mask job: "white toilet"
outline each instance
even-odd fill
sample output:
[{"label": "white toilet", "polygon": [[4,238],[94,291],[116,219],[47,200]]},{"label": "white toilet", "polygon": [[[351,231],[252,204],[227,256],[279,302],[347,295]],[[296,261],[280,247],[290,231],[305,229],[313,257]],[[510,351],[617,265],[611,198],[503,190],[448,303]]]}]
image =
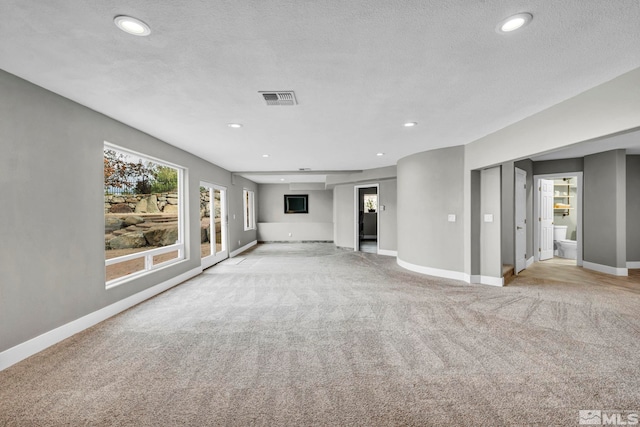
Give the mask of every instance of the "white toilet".
[{"label": "white toilet", "polygon": [[564,258],[571,259],[577,259],[577,242],[573,240],[568,240],[566,237],[568,227],[563,225],[555,226],[554,224],[554,255]]}]

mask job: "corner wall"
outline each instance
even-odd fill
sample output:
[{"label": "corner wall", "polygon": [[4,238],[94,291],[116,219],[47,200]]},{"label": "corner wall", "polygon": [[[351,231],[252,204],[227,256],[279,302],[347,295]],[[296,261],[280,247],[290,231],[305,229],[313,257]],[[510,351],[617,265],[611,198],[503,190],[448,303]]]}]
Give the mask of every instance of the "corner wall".
[{"label": "corner wall", "polygon": [[[464,150],[462,146],[433,150],[405,157],[398,162],[398,263],[404,267],[445,277],[462,278],[464,269],[463,256],[463,183]],[[448,217],[451,214],[455,215],[455,222],[449,222]]]},{"label": "corner wall", "polygon": [[615,150],[584,157],[584,173],[583,232],[584,238],[583,251],[584,267],[616,275],[627,275],[626,266],[627,257],[626,252],[626,159],[625,150]]}]

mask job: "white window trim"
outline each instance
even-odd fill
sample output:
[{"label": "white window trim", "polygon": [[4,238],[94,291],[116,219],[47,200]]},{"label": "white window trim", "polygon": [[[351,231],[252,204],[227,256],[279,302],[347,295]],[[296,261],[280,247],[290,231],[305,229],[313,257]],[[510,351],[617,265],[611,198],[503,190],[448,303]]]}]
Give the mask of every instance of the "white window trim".
[{"label": "white window trim", "polygon": [[[185,230],[186,201],[187,197],[185,179],[187,173],[187,169],[179,165],[142,153],[137,152],[105,141],[103,147],[150,160],[160,165],[175,168],[178,172],[178,193],[180,197],[178,199],[178,239],[175,244],[109,259],[105,261],[105,267],[122,262],[128,261],[139,258],[145,258],[145,266],[143,270],[130,274],[105,282],[106,289],[110,289],[125,283],[159,269],[186,260],[185,241],[184,236],[186,235]],[[154,265],[153,260],[154,256],[178,250],[178,255],[176,258]]]},{"label": "white window trim", "polygon": [[[256,229],[255,212],[255,191],[245,188],[243,190],[243,227],[244,231],[254,230]],[[246,204],[249,203],[249,206]]]}]

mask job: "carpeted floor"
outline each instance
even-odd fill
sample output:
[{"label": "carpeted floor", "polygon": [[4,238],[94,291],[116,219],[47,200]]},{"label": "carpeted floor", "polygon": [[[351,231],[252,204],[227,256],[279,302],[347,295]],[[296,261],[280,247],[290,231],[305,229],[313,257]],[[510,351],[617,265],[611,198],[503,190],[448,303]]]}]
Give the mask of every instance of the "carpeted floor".
[{"label": "carpeted floor", "polygon": [[[218,265],[189,281],[1,372],[0,377],[0,426],[171,426],[176,425],[283,426],[390,425],[427,426],[578,425],[578,411],[588,409],[640,411],[640,282],[617,285],[590,275],[584,280],[554,280],[535,278],[535,266],[504,288],[468,284],[411,273],[396,266],[394,258],[336,249],[332,244],[263,244],[242,255],[242,262]],[[577,266],[562,266],[570,277],[579,277]]]}]

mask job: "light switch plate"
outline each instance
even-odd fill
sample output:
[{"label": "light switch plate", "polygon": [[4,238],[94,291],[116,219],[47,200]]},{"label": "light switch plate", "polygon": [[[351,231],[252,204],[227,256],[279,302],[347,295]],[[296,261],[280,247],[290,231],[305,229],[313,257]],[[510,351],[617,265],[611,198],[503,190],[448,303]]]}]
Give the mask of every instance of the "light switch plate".
[{"label": "light switch plate", "polygon": [[484,222],[491,223],[493,222],[493,214],[484,214]]},{"label": "light switch plate", "polygon": [[456,215],[454,214],[448,214],[448,222],[456,222]]}]

